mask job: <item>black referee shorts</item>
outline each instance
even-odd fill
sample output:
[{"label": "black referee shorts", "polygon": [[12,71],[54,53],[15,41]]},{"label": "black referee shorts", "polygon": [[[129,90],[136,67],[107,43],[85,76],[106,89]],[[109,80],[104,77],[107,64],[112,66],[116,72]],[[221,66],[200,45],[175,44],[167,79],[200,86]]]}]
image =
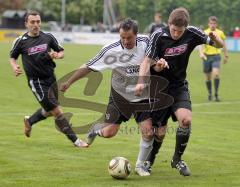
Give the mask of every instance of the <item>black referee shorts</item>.
[{"label": "black referee shorts", "polygon": [[58,98],[58,89],[55,77],[51,77],[49,78],[44,79],[36,78],[31,78],[28,80],[28,84],[31,90],[38,101],[44,110],[48,112],[49,111],[53,110],[55,108],[59,105]]}]

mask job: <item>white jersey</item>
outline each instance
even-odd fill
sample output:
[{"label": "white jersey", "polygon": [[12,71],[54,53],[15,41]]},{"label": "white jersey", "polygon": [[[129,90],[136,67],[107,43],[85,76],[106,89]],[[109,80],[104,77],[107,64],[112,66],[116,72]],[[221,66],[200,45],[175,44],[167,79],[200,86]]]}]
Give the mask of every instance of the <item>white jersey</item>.
[{"label": "white jersey", "polygon": [[127,49],[123,47],[120,41],[113,43],[102,48],[99,54],[97,55],[86,64],[89,68],[95,71],[101,71],[107,69],[112,69],[112,88],[118,93],[126,99],[131,102],[136,102],[144,99],[148,99],[150,94],[149,93],[149,88],[145,89],[140,97],[134,95],[134,90],[137,83],[140,65],[144,58],[149,39],[147,36],[138,36],[136,40],[136,46],[132,49]]}]

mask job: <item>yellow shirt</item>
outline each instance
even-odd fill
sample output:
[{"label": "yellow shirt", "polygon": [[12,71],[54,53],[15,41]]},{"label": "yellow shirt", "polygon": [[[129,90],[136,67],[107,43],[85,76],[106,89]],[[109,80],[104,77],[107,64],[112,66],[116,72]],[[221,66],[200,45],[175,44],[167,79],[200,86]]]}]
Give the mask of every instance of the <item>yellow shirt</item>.
[{"label": "yellow shirt", "polygon": [[[221,53],[221,49],[208,45],[205,44],[204,47],[203,52],[207,55],[212,55],[219,54]],[[215,33],[223,40],[225,40],[226,37],[224,33],[222,33],[224,32],[218,29],[217,29],[213,32],[217,32]],[[203,31],[208,35],[211,31],[209,28],[205,30]]]}]

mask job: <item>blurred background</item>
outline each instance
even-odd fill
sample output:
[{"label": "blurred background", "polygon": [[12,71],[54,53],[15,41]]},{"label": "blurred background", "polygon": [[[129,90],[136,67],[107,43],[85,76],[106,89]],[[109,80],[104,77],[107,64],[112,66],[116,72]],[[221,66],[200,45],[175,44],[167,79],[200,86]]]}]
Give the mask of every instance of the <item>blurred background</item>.
[{"label": "blurred background", "polygon": [[[199,27],[203,29],[207,27],[208,17],[213,15],[218,17],[219,21],[219,27],[224,30],[224,31],[229,38],[227,39],[228,49],[231,51],[240,51],[239,43],[237,39],[240,37],[240,32],[239,28],[240,24],[240,0],[217,0],[219,1],[206,0],[138,0],[55,0],[0,0],[0,41],[11,40],[21,33],[18,29],[24,29],[24,16],[28,10],[36,10],[40,12],[42,17],[42,29],[48,31],[61,32],[61,35],[57,34],[60,40],[67,42],[84,43],[81,39],[75,39],[73,40],[71,36],[62,33],[62,31],[75,33],[79,32],[90,33],[112,33],[117,32],[118,24],[123,18],[130,17],[137,20],[139,22],[140,32],[145,32],[149,24],[154,21],[154,12],[160,11],[163,22],[167,23],[167,19],[170,12],[176,7],[183,6],[189,10],[191,18],[191,24]],[[95,44],[105,44],[104,40]],[[89,35],[83,35],[84,39]],[[9,31],[4,29],[15,29]],[[85,43],[95,43],[90,41]],[[99,37],[103,37],[101,34]]]}]

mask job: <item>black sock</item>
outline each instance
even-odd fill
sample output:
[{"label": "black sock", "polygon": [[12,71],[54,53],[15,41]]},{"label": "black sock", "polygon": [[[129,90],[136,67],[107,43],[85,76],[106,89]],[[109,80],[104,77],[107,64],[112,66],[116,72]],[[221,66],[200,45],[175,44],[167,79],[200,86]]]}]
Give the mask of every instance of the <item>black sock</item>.
[{"label": "black sock", "polygon": [[212,95],[212,84],[211,80],[207,80],[206,83],[206,85],[208,92],[209,95]]},{"label": "black sock", "polygon": [[71,140],[73,143],[78,139],[76,135],[72,129],[69,123],[65,117],[64,116],[60,116],[55,119],[55,123],[61,132],[65,134],[69,140]]},{"label": "black sock", "polygon": [[214,81],[215,94],[216,98],[218,95],[218,91],[220,80],[221,79],[218,78],[214,79]]},{"label": "black sock", "polygon": [[40,109],[38,109],[35,113],[30,116],[29,120],[28,120],[31,126],[36,123],[42,120],[47,119],[45,118],[47,117],[43,116],[41,107]]},{"label": "black sock", "polygon": [[177,161],[181,160],[181,157],[184,152],[188,142],[190,136],[190,132],[191,132],[190,128],[184,128],[178,127],[176,134],[176,139],[175,152],[173,158],[173,160],[177,160]]},{"label": "black sock", "polygon": [[156,156],[158,153],[163,141],[158,141],[154,138],[152,151],[151,151],[149,156],[147,160],[149,161],[151,166],[153,165],[155,160]]}]

